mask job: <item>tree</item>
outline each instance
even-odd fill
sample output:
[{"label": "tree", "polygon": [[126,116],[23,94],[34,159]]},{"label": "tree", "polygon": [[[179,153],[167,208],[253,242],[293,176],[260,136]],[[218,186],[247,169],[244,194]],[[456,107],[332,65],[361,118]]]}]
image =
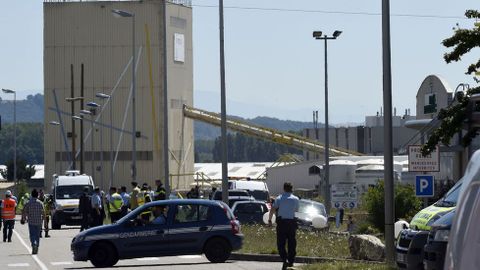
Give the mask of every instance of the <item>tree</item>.
[{"label": "tree", "polygon": [[[369,214],[367,220],[372,225],[380,231],[384,232],[385,211],[384,192],[384,181],[380,181],[376,186],[370,188],[363,196],[363,206]],[[402,219],[409,220],[421,209],[422,202],[419,198],[415,197],[415,193],[413,187],[409,185],[404,185],[396,184],[394,192],[395,220],[402,218]]]},{"label": "tree", "polygon": [[[469,106],[471,96],[480,92],[480,86],[468,89],[465,93],[460,94],[455,97],[458,103],[445,109],[441,109],[438,114],[438,118],[441,122],[440,126],[432,132],[427,142],[422,148],[422,153],[425,155],[431,153],[439,143],[449,145],[451,138],[461,130],[466,122],[468,125],[468,116],[471,109]],[[476,24],[472,29],[462,29],[457,25],[454,29],[454,35],[442,41],[443,45],[448,48],[453,48],[451,52],[445,53],[444,60],[448,63],[460,61],[462,57],[473,49],[480,46],[480,24]],[[478,135],[479,128],[470,128],[463,137],[461,143],[464,147],[469,145],[474,137]],[[469,65],[466,72],[467,75],[478,74],[480,67],[480,58],[476,63]],[[480,19],[480,13],[475,10],[468,10],[464,13],[467,18],[476,20]]]}]

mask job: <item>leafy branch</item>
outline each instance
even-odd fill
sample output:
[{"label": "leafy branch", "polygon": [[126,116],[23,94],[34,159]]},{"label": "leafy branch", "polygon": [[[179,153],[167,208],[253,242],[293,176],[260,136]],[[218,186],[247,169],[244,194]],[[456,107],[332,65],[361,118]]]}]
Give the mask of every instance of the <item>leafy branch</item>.
[{"label": "leafy branch", "polygon": [[[440,142],[445,145],[449,145],[454,135],[461,131],[468,122],[468,118],[471,112],[476,109],[470,107],[470,99],[472,95],[480,93],[480,86],[468,89],[464,94],[459,94],[455,97],[457,102],[455,105],[440,110],[438,114],[438,118],[441,122],[440,126],[433,131],[430,135],[427,142],[422,147],[422,154],[426,155],[432,152]],[[454,49],[452,51],[444,54],[444,60],[448,63],[460,61],[462,56],[468,53],[475,47],[480,47],[480,24],[478,24],[472,29],[462,29],[457,25],[454,29],[454,35],[442,41],[443,46]],[[461,140],[461,146],[468,146],[474,137],[478,135],[479,128],[470,128]],[[480,58],[476,63],[469,65],[466,72],[469,75],[478,73],[480,68]],[[467,10],[464,15],[470,19],[480,19],[480,12],[473,10]]]}]

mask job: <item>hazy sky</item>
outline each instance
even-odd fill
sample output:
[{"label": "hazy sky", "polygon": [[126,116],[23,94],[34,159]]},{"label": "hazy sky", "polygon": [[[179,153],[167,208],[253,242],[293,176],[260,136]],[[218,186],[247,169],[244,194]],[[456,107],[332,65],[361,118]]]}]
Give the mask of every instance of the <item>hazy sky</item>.
[{"label": "hazy sky", "polygon": [[[239,0],[225,2],[225,34],[227,97],[229,101],[249,105],[246,110],[236,109],[227,113],[251,118],[258,114],[285,119],[311,121],[311,110],[321,111],[319,118],[323,123],[324,97],[324,43],[312,38],[312,31],[321,30],[329,34],[338,29],[344,31],[338,40],[331,41],[328,46],[330,123],[353,122],[362,122],[365,115],[374,115],[382,105],[381,0],[348,1],[344,0],[329,1],[311,0]],[[446,64],[441,56],[448,50],[439,43],[453,33],[452,29],[458,22],[460,27],[471,28],[474,21],[463,19],[465,9],[478,9],[478,1],[468,0],[447,1],[421,0],[391,1],[392,74],[393,78],[393,104],[401,114],[407,107],[415,114],[416,93],[423,79],[430,74],[437,74],[446,79],[452,88],[462,82],[473,84],[473,78],[464,74],[467,65],[478,59],[478,50],[473,51],[459,63]],[[0,0],[0,32],[2,39],[0,43],[0,87],[16,89],[20,98],[43,89],[43,12],[41,0],[24,0],[18,1]],[[219,93],[218,10],[216,0],[193,0],[194,91]]]}]

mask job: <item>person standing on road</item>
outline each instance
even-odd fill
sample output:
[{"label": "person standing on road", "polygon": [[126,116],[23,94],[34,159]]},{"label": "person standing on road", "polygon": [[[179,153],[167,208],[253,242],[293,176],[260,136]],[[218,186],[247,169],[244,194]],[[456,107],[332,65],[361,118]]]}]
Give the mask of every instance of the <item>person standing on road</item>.
[{"label": "person standing on road", "polygon": [[97,186],[94,191],[95,191],[91,199],[91,208],[92,212],[91,213],[93,221],[92,227],[99,226],[103,225],[102,206],[102,201],[101,197],[100,188]]},{"label": "person standing on road", "polygon": [[130,195],[127,193],[126,188],[127,187],[123,186],[119,189],[121,190],[120,196],[122,197],[123,203],[121,211],[121,215],[122,217],[126,215],[128,212],[129,207],[130,209]]},{"label": "person standing on road", "polygon": [[3,222],[3,242],[6,242],[8,239],[8,242],[12,242],[11,240],[13,232],[15,220],[15,213],[17,204],[16,202],[12,197],[12,193],[9,189],[5,193],[5,198],[3,201],[1,211],[1,215]]},{"label": "person standing on road", "polygon": [[92,211],[92,207],[91,198],[89,194],[88,194],[90,190],[88,186],[84,187],[82,195],[79,198],[79,212],[82,216],[82,220],[81,225],[80,232],[89,228],[90,219]]},{"label": "person standing on road", "polygon": [[44,218],[44,206],[42,202],[38,198],[38,191],[34,188],[31,193],[31,198],[28,202],[24,207],[22,214],[21,224],[25,224],[25,222],[28,222],[30,239],[32,247],[32,254],[37,254],[38,252],[40,237],[41,230]]},{"label": "person standing on road", "polygon": [[[53,196],[54,195],[50,194],[46,196],[45,195],[44,204],[44,225],[45,237],[48,238],[50,237],[49,232],[49,227],[50,217],[52,216],[52,212],[55,206],[54,205]],[[41,232],[40,234],[40,238],[42,236]]]},{"label": "person standing on road", "polygon": [[139,205],[140,199],[143,203],[143,194],[142,194],[137,182],[131,182],[132,187],[132,191],[130,197],[130,204],[131,210],[132,210],[136,209]]},{"label": "person standing on road", "polygon": [[154,200],[165,200],[166,198],[166,190],[163,185],[162,181],[159,179],[155,181],[156,186],[155,197],[154,195]]},{"label": "person standing on road", "polygon": [[121,218],[121,212],[123,204],[123,200],[121,196],[117,192],[117,188],[115,187],[111,187],[109,191],[109,195],[107,196],[108,210],[112,224],[114,223]]},{"label": "person standing on road", "polygon": [[[272,218],[275,211],[277,215],[276,220],[277,225],[276,229],[277,235],[277,246],[279,254],[283,262],[282,269],[287,269],[287,267],[293,267],[296,254],[296,231],[298,227],[297,222],[295,218],[295,214],[298,210],[299,204],[299,198],[292,194],[293,186],[290,182],[284,182],[284,193],[276,198],[270,210],[268,222],[271,227],[272,223]],[[285,247],[285,246],[288,241],[288,254]]]}]

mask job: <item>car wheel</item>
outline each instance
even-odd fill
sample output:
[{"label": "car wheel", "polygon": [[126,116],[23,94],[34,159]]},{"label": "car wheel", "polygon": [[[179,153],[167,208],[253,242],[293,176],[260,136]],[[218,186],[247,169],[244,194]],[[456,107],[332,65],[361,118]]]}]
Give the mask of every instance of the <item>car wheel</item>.
[{"label": "car wheel", "polygon": [[111,244],[103,242],[99,242],[101,243],[97,243],[92,246],[89,252],[89,259],[94,266],[97,267],[110,267],[114,265],[118,262],[118,256],[115,249]]},{"label": "car wheel", "polygon": [[221,238],[213,238],[208,241],[205,246],[204,251],[205,255],[210,262],[217,263],[222,263],[224,262],[230,257],[231,253],[231,247],[227,241]]}]

